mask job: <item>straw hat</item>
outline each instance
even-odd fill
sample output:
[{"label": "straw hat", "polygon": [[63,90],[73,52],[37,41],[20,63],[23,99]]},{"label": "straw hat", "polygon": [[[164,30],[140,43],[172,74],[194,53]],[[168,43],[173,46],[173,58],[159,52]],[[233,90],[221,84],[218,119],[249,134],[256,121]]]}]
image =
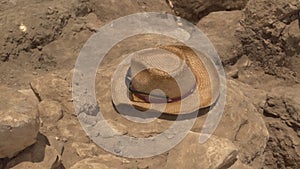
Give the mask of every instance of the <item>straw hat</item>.
[{"label": "straw hat", "polygon": [[[115,107],[133,106],[137,109],[142,111],[151,110],[168,114],[174,114],[174,115],[191,113],[203,108],[211,106],[217,99],[219,95],[219,77],[216,68],[211,60],[201,53],[197,52],[186,46],[180,45],[169,45],[143,50],[135,53],[131,55],[119,65],[118,69],[114,75],[112,82],[112,99]],[[162,106],[164,110],[160,110]]]}]

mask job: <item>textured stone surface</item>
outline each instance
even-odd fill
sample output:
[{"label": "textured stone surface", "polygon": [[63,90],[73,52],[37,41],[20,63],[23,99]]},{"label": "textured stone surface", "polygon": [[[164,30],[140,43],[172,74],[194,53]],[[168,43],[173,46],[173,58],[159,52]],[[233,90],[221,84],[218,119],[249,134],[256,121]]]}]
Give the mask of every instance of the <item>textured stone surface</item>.
[{"label": "textured stone surface", "polygon": [[54,74],[50,74],[50,75],[43,76],[36,79],[30,83],[33,90],[36,94],[40,100],[40,101],[48,99],[60,102],[69,101],[65,99],[67,99],[71,100],[71,88],[69,88],[69,85],[65,80]]},{"label": "textured stone surface", "polygon": [[248,166],[248,165],[242,163],[241,161],[237,160],[233,165],[228,168],[231,169],[256,169],[256,168]]},{"label": "textured stone surface", "polygon": [[[244,28],[240,25],[240,21],[243,17],[243,13],[240,11],[222,11],[220,12],[215,12],[211,13],[207,16],[200,20],[198,24],[197,25],[208,37],[216,49],[219,55],[223,62],[227,63],[236,61],[236,58],[238,54],[238,50],[237,48],[240,44],[240,42],[238,38],[235,34],[237,30],[241,30]],[[224,29],[225,26],[228,29]]]},{"label": "textured stone surface", "polygon": [[280,168],[299,168],[300,166],[300,114],[300,99],[299,95],[300,91],[300,85],[295,85],[288,87],[278,87],[273,89],[268,95],[264,108],[264,112],[265,118],[270,134],[270,138],[268,141],[267,147],[265,152],[266,156],[265,167],[263,168],[269,169],[277,167]]},{"label": "textured stone surface", "polygon": [[[85,168],[94,169],[106,169],[110,168],[112,169],[121,168],[119,167],[125,164],[129,164],[129,161],[123,158],[122,158],[107,154],[108,155],[102,155],[90,158],[87,158],[74,164],[70,169],[87,169]],[[132,168],[134,166],[128,166],[128,168]],[[126,167],[124,166],[125,167],[120,167],[122,168]]]},{"label": "textured stone surface", "polygon": [[[47,75],[37,78],[30,83],[32,89],[39,99],[41,101],[45,101],[43,102],[42,103],[42,107],[46,108],[46,104],[51,104],[53,106],[54,106],[57,112],[55,113],[58,113],[56,118],[60,119],[59,107],[61,106],[63,112],[67,112],[71,114],[74,113],[72,94],[72,89],[71,84],[67,82],[64,78],[56,74],[47,74]],[[47,106],[54,111],[51,107],[50,105]],[[61,105],[59,105],[53,102],[57,102]],[[50,101],[52,103],[49,103],[49,99]],[[56,119],[52,119],[50,120],[54,120]],[[56,104],[55,106],[53,105]]]},{"label": "textured stone surface", "polygon": [[298,83],[300,79],[300,66],[299,68],[300,62],[300,37],[299,20],[297,20],[288,25],[287,26],[283,33],[284,49],[287,56],[290,56],[288,57],[287,58],[287,67],[289,68],[294,72],[296,77],[298,78]]},{"label": "textured stone surface", "polygon": [[[246,31],[241,31],[239,36],[243,46],[241,49],[241,55],[247,55],[251,60],[256,61],[259,66],[255,67],[261,67],[268,74],[272,75],[293,81],[295,81],[295,72],[299,72],[299,68],[294,69],[299,61],[299,56],[288,57],[295,53],[296,51],[293,46],[299,46],[299,44],[293,42],[293,36],[288,35],[292,39],[286,38],[287,32],[292,31],[290,25],[294,25],[295,30],[299,29],[295,27],[297,24],[297,20],[300,7],[300,4],[298,0],[279,0],[275,1],[263,0],[249,0],[243,12],[246,18],[241,22]],[[299,82],[299,74],[297,78]],[[293,62],[296,65],[292,66]]]},{"label": "textured stone surface", "polygon": [[165,168],[171,168],[178,169],[183,168],[187,169],[198,168],[204,169],[215,168],[220,168],[232,165],[236,160],[237,156],[237,149],[232,142],[224,138],[220,138],[213,135],[208,141],[203,144],[199,144],[199,133],[190,132],[184,139],[181,143],[172,149],[169,153],[167,163]]},{"label": "textured stone surface", "polygon": [[0,86],[0,158],[8,157],[12,157],[22,150],[31,145],[35,143],[37,134],[39,129],[39,120],[37,106],[34,96],[27,96],[13,89],[4,86]]},{"label": "textured stone surface", "polygon": [[37,142],[33,145],[29,147],[21,153],[16,157],[9,161],[5,169],[11,168],[14,169],[45,169],[62,169],[61,156],[54,147],[50,146],[50,144],[51,144],[46,137],[40,134],[39,133],[37,140]]},{"label": "textured stone surface", "polygon": [[168,0],[170,4],[170,5],[174,10],[176,14],[193,22],[196,22],[204,16],[210,13],[210,12],[219,11],[232,10],[236,10],[241,9],[246,5],[247,1],[243,0]]},{"label": "textured stone surface", "polygon": [[109,167],[103,164],[99,163],[97,158],[95,159],[91,158],[89,159],[85,159],[77,163],[70,168],[71,169],[109,169]]},{"label": "textured stone surface", "polygon": [[95,150],[99,148],[94,144],[92,143],[89,144],[85,143],[74,142],[73,144],[72,142],[72,148],[74,148],[75,149],[78,156],[83,158],[92,157],[95,155]]},{"label": "textured stone surface", "polygon": [[[223,137],[228,139],[235,144],[239,151],[239,158],[242,163],[249,164],[254,166],[254,168],[259,167],[262,165],[264,159],[263,155],[269,135],[264,121],[261,115],[258,110],[253,104],[251,100],[245,96],[239,88],[241,85],[233,80],[227,80],[227,93],[225,109],[222,116],[221,120],[214,134],[219,137]],[[206,114],[204,117],[199,117],[196,122],[192,130],[196,132],[200,132],[206,118]]]},{"label": "textured stone surface", "polygon": [[44,100],[40,103],[39,103],[38,107],[40,115],[40,119],[41,118],[43,122],[52,123],[54,123],[60,120],[63,116],[62,106],[57,102],[56,101],[48,100]]},{"label": "textured stone surface", "polygon": [[90,4],[92,7],[92,9],[96,9],[95,12],[100,20],[105,21],[110,21],[117,18],[129,15],[134,13],[145,12],[166,12],[171,13],[171,9],[165,1],[157,0],[148,1],[146,0],[140,0],[136,1],[128,0],[118,1],[106,0],[102,0],[100,4],[98,0],[89,0]]}]

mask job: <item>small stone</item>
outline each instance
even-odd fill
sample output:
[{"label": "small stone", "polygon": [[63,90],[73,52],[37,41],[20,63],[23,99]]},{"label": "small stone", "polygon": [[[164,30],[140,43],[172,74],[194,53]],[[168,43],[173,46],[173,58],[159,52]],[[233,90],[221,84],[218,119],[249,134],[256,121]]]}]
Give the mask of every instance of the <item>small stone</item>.
[{"label": "small stone", "polygon": [[114,149],[114,152],[118,154],[122,153],[121,152],[121,150],[119,149]]},{"label": "small stone", "polygon": [[242,68],[249,67],[252,63],[250,59],[245,55],[244,55],[237,61],[236,65],[239,69]]},{"label": "small stone", "polygon": [[238,77],[239,70],[237,69],[239,68],[237,68],[234,66],[231,67],[230,66],[226,72],[227,76],[231,77],[235,79],[239,78]]},{"label": "small stone", "polygon": [[67,138],[63,138],[62,140],[65,144],[66,142],[67,144],[68,140]]},{"label": "small stone", "polygon": [[51,123],[56,122],[63,118],[63,114],[62,107],[59,102],[50,100],[44,100],[40,103],[39,103],[38,107],[40,114],[40,116],[43,120],[43,122],[49,122]]},{"label": "small stone", "polygon": [[54,11],[52,7],[48,7],[47,12],[48,15],[50,15],[54,14]]},{"label": "small stone", "polygon": [[3,53],[5,54],[2,54],[0,60],[4,62],[8,60],[9,59],[9,55],[7,53]]},{"label": "small stone", "polygon": [[264,112],[263,112],[265,116],[270,117],[278,118],[281,116],[278,114],[273,110],[269,107],[265,107],[264,110]]},{"label": "small stone", "polygon": [[83,30],[84,30],[85,25],[83,24],[77,24],[73,25],[73,27],[71,29],[72,31],[78,33]]}]

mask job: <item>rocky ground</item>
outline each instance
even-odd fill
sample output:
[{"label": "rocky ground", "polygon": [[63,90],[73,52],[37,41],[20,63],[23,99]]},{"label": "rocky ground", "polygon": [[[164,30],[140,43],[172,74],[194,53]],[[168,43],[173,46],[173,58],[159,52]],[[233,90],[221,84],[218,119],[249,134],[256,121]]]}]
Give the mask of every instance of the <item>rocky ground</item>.
[{"label": "rocky ground", "polygon": [[[135,168],[139,169],[154,168],[260,168],[269,169],[277,168],[296,169],[300,168],[300,66],[300,33],[299,20],[300,4],[299,0],[168,0],[124,0],[120,1],[110,0],[60,0],[56,1],[46,0],[1,0],[0,6],[0,47],[0,169],[17,168],[49,168],[53,169],[68,168]],[[163,154],[149,158],[141,159],[124,158],[110,154],[94,144],[82,129],[74,112],[72,96],[72,74],[76,60],[82,47],[88,39],[97,29],[115,19],[129,14],[146,11],[159,11],[178,15],[194,23],[207,35],[216,48],[222,60],[227,76],[227,102],[222,119],[212,138],[206,144],[195,144],[207,115],[199,116],[187,137],[173,149]],[[159,119],[155,122],[144,125],[132,123],[118,115],[110,105],[101,105],[105,110],[104,115],[111,125],[126,135],[133,135],[137,137],[149,137],[160,133],[172,124],[172,120]],[[155,39],[145,35],[137,38],[130,39],[114,48],[109,55],[113,59],[118,59],[120,55],[134,49],[139,49],[156,43]],[[110,79],[115,67],[108,63],[99,70],[96,83],[97,95],[99,99],[109,99],[110,91]]]}]

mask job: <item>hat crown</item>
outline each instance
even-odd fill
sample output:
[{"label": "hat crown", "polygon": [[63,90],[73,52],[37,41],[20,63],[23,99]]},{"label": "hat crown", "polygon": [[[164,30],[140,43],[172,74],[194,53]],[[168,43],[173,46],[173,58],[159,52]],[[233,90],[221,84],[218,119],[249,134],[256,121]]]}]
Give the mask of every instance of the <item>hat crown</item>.
[{"label": "hat crown", "polygon": [[178,98],[192,90],[196,83],[197,83],[195,78],[186,61],[185,56],[179,56],[171,52],[167,51],[163,49],[153,48],[155,49],[148,49],[137,52],[131,56],[131,64],[132,86],[135,90],[140,92],[149,94],[162,95],[159,91],[154,91],[155,89],[159,89],[163,91],[168,98]]}]

